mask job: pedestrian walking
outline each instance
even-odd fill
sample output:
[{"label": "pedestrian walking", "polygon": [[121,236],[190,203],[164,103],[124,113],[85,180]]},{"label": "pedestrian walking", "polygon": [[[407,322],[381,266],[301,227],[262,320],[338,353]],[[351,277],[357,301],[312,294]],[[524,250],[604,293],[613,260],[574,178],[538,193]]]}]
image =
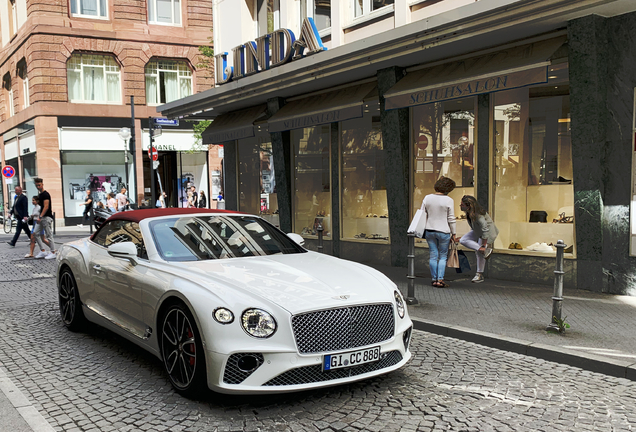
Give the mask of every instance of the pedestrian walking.
[{"label": "pedestrian walking", "polygon": [[[41,207],[39,204],[39,200],[37,195],[32,197],[33,210],[29,219],[33,225],[31,232],[30,250],[29,254],[25,255],[25,258],[34,258],[33,254],[37,240],[37,234],[35,234],[38,225],[37,220],[40,216],[41,211]],[[41,236],[43,242],[49,246],[48,242],[44,236]],[[45,250],[43,248],[39,250],[41,253],[46,254]]]},{"label": "pedestrian walking", "polygon": [[[93,208],[93,202],[90,189],[86,189],[86,193],[85,202],[78,205],[80,206],[84,206],[83,217],[82,222],[89,221],[90,221],[90,212]],[[84,227],[83,222],[82,224],[78,224],[78,227]]]},{"label": "pedestrian walking", "polygon": [[10,211],[10,215],[14,215],[17,221],[16,232],[12,240],[7,242],[10,246],[14,247],[22,231],[24,231],[30,240],[31,234],[28,225],[28,197],[22,193],[22,189],[19,185],[14,188],[15,194],[13,206]]},{"label": "pedestrian walking", "polygon": [[198,202],[198,207],[201,208],[207,208],[207,200],[204,191],[200,191],[200,196]]},{"label": "pedestrian walking", "polygon": [[[54,259],[56,252],[52,229],[53,220],[52,203],[50,194],[44,189],[42,178],[35,178],[34,180],[36,187],[39,191],[38,200],[42,208],[38,219],[34,220],[38,224],[33,234],[35,236],[41,251],[35,258]],[[43,234],[47,241],[49,248],[49,254],[46,253],[42,240],[38,237]]]},{"label": "pedestrian walking", "polygon": [[480,283],[484,281],[483,273],[485,268],[485,263],[492,253],[494,242],[499,232],[492,219],[486,211],[473,196],[465,195],[461,198],[460,209],[465,212],[471,230],[459,239],[460,244],[468,248],[476,251],[477,269],[475,277],[472,280],[473,283]]},{"label": "pedestrian walking", "polygon": [[190,187],[190,188],[192,199],[192,203],[191,207],[196,208],[198,207],[198,197],[195,186],[194,185]]},{"label": "pedestrian walking", "polygon": [[432,277],[432,286],[439,288],[443,288],[449,285],[444,279],[450,241],[455,241],[456,227],[456,221],[454,213],[454,200],[447,195],[455,188],[456,184],[454,180],[446,177],[442,177],[434,184],[435,193],[426,195],[423,200],[421,209],[426,213],[427,217],[425,231],[425,238],[429,246],[429,264]]},{"label": "pedestrian walking", "polygon": [[122,187],[120,191],[121,192],[117,194],[115,198],[117,202],[117,211],[121,211],[125,210],[127,205],[129,204],[129,200],[126,194],[127,191],[125,187]]},{"label": "pedestrian walking", "polygon": [[115,213],[117,212],[117,201],[114,193],[110,192],[108,195],[107,204],[107,206],[110,212]]}]

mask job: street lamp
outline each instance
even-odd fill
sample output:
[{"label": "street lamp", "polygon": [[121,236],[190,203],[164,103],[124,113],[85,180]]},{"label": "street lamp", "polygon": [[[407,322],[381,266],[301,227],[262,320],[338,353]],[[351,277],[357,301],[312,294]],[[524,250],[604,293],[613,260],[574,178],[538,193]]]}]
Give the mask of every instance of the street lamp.
[{"label": "street lamp", "polygon": [[128,198],[129,191],[128,193],[129,181],[128,165],[129,159],[128,161],[129,148],[128,141],[131,136],[131,129],[127,127],[123,127],[119,130],[118,135],[124,142],[124,146],[125,168],[126,190],[126,194]]}]

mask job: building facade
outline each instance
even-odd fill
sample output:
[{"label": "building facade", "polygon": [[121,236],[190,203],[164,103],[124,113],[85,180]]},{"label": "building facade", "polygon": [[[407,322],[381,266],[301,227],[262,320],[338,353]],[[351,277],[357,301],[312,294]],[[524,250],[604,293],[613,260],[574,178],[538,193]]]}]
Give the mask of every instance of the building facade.
[{"label": "building facade", "polygon": [[[440,176],[454,178],[458,188],[451,193],[458,214],[460,197],[473,194],[490,213],[500,231],[487,271],[489,277],[552,284],[557,239],[566,242],[566,285],[592,290],[636,295],[636,262],[631,253],[636,226],[629,208],[633,204],[634,104],[636,77],[633,69],[636,38],[629,32],[636,22],[636,3],[618,0],[584,1],[418,0],[249,0],[215,3],[216,88],[158,107],[165,116],[186,118],[204,113],[215,119],[204,135],[204,144],[224,144],[225,195],[227,208],[263,214],[286,231],[303,235],[309,248],[316,248],[317,226],[323,225],[327,253],[362,262],[406,266],[408,224]],[[417,266],[426,265],[428,253],[425,243],[417,243]],[[458,235],[469,231],[466,219],[458,219]]]},{"label": "building facade", "polygon": [[[211,88],[213,84],[212,72],[201,67],[199,46],[208,45],[212,27],[212,0],[206,0],[72,0],[0,0],[0,75],[3,81],[0,101],[0,145],[2,164],[14,166],[16,173],[13,184],[3,184],[1,203],[11,202],[14,185],[22,185],[29,197],[37,193],[32,179],[40,176],[51,194],[57,225],[80,223],[85,190],[90,189],[95,200],[105,201],[107,194],[128,185],[131,202],[138,203],[150,197],[150,160],[147,153],[149,117],[157,117],[156,106]],[[192,123],[181,122],[178,127],[168,128],[156,140],[159,151],[158,188],[167,192],[169,205],[183,205],[185,184],[194,184],[197,189],[209,192],[210,168],[208,150],[196,148]],[[134,100],[134,140],[123,141],[117,133],[123,127],[131,127],[131,100]]]}]

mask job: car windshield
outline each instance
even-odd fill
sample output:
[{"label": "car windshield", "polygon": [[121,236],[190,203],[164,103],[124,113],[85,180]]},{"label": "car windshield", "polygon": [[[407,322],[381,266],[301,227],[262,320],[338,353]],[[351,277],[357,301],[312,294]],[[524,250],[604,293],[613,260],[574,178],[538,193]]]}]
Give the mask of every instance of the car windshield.
[{"label": "car windshield", "polygon": [[150,222],[150,228],[158,251],[162,258],[168,261],[190,261],[272,255],[279,254],[301,253],[306,251],[279,230],[262,219],[252,216],[202,215],[187,217],[178,217],[158,220]]}]

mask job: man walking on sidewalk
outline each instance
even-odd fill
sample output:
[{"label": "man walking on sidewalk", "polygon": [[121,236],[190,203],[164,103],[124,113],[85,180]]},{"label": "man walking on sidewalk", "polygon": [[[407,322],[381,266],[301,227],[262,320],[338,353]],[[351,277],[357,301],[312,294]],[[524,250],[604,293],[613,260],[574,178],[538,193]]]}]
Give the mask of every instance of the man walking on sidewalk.
[{"label": "man walking on sidewalk", "polygon": [[[40,258],[51,259],[55,258],[55,247],[52,229],[53,218],[51,197],[49,193],[44,190],[42,178],[35,178],[34,181],[39,192],[39,202],[42,208],[40,213],[40,217],[37,221],[38,224],[36,229],[33,233],[35,236],[41,251],[35,258]],[[48,254],[45,252],[43,243],[39,236],[44,234],[50,246],[50,251]]]},{"label": "man walking on sidewalk", "polygon": [[22,231],[26,233],[29,240],[31,236],[27,221],[28,219],[28,200],[26,196],[22,194],[22,189],[19,185],[14,188],[16,194],[13,205],[9,215],[13,214],[17,220],[16,233],[11,241],[7,242],[10,246],[14,247]]}]

